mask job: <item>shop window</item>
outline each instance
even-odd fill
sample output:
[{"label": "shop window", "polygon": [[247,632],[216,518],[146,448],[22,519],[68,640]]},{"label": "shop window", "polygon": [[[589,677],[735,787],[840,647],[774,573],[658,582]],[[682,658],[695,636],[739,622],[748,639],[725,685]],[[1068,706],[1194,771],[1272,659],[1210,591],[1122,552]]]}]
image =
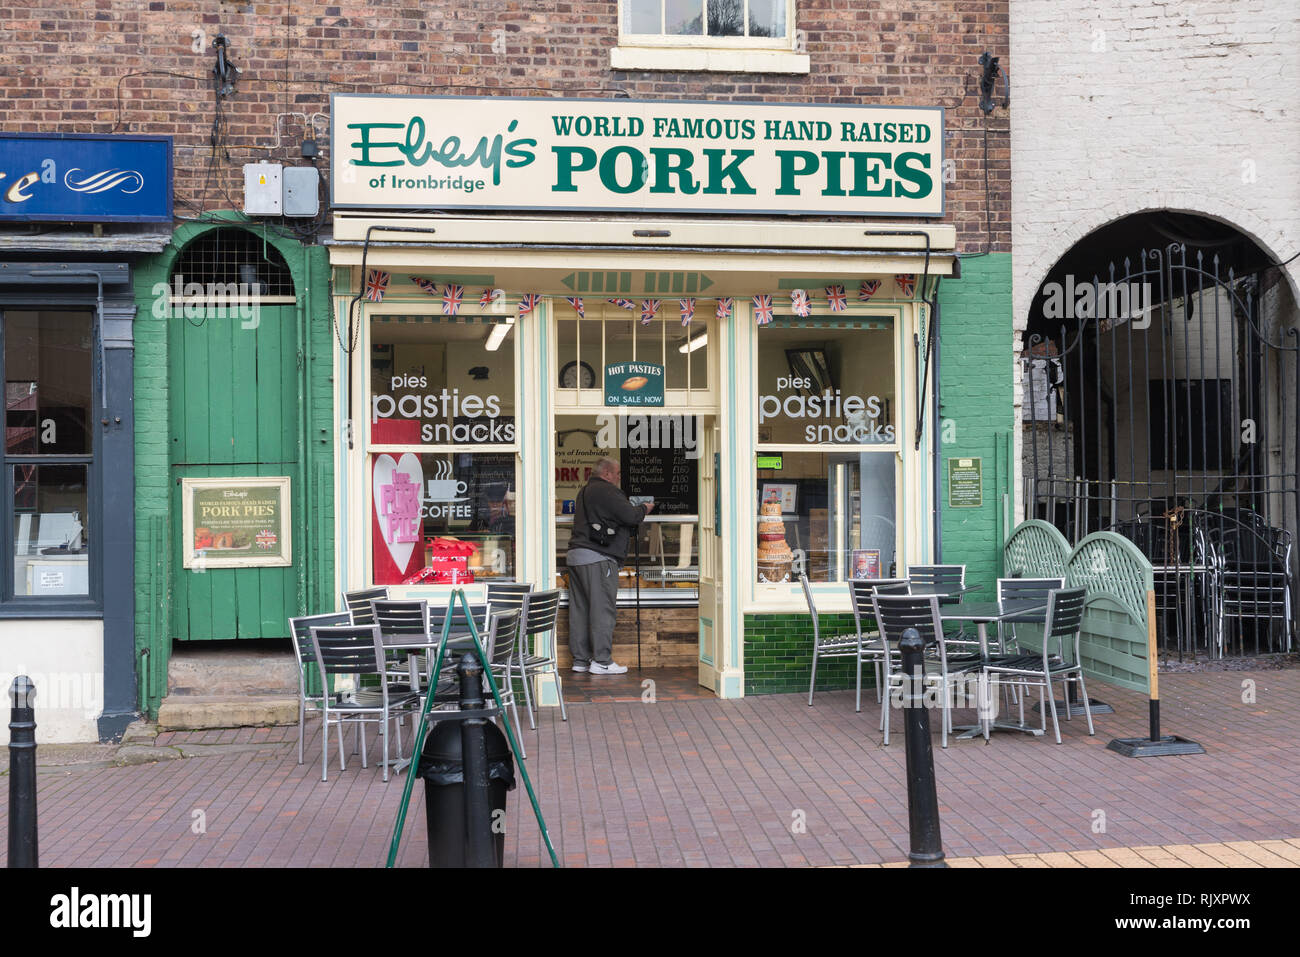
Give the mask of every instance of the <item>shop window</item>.
[{"label": "shop window", "polygon": [[515,411],[515,340],[513,323],[505,317],[468,315],[454,317],[381,315],[372,317],[369,418],[372,513],[372,579],[375,584],[457,584],[468,581],[513,580],[516,564],[517,441]]},{"label": "shop window", "polygon": [[896,566],[897,427],[894,415],[896,404],[896,345],[892,323],[887,320],[778,319],[758,333],[758,440],[755,467],[757,560],[754,579],[760,584],[790,583],[801,571],[813,582],[843,581],[851,578],[887,577]]},{"label": "shop window", "polygon": [[0,321],[5,377],[5,438],[3,480],[10,545],[3,559],[12,563],[0,593],[3,599],[45,598],[86,599],[92,595],[90,552],[91,483],[94,460],[92,409],[95,386],[92,314],[88,311],[10,311]]}]

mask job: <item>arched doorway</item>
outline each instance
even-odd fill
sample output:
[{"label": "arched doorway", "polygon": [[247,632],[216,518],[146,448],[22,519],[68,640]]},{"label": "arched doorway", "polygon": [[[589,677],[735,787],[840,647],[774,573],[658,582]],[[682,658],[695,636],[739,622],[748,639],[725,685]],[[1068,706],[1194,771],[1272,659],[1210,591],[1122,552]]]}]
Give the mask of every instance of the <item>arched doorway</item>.
[{"label": "arched doorway", "polygon": [[283,256],[265,239],[239,227],[221,227],[204,233],[185,246],[172,265],[169,281],[171,304],[168,332],[169,434],[173,582],[171,636],[179,640],[279,638],[287,635],[287,619],[302,609],[302,508],[300,347],[293,278]]},{"label": "arched doorway", "polygon": [[1292,290],[1268,253],[1231,225],[1195,215],[1160,211],[1126,217],[1086,236],[1056,263],[1034,296],[1022,347],[1024,500],[1026,517],[1047,519],[1074,543],[1100,528],[1118,532],[1139,545],[1155,567],[1160,634],[1165,651],[1214,657],[1290,651],[1295,637],[1297,593],[1295,540],[1300,493],[1296,384],[1300,369],[1296,303]]}]

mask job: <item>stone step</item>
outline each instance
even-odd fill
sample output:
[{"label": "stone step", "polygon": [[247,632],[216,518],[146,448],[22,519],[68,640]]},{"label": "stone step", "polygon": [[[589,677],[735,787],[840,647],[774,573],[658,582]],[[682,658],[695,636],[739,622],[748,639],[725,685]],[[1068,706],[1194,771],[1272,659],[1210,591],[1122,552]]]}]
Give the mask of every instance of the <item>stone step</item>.
[{"label": "stone step", "polygon": [[213,695],[173,694],[164,699],[159,708],[157,722],[159,730],[191,730],[242,727],[262,727],[276,725],[295,725],[298,719],[298,695]]},{"label": "stone step", "polygon": [[298,673],[294,654],[288,644],[283,650],[251,649],[236,642],[229,643],[177,644],[173,650],[168,669],[168,696],[195,695],[211,696],[262,695],[296,696],[298,692]]}]

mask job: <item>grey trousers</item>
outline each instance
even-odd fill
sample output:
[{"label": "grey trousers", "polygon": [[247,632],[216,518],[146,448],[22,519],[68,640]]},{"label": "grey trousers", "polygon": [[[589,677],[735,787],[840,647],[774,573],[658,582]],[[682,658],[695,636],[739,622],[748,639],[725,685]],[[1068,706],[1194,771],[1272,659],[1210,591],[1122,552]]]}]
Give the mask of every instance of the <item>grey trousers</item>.
[{"label": "grey trousers", "polygon": [[575,664],[587,664],[593,661],[608,665],[612,660],[612,644],[617,612],[617,593],[619,581],[619,566],[613,559],[589,564],[568,566],[569,586],[569,645]]}]

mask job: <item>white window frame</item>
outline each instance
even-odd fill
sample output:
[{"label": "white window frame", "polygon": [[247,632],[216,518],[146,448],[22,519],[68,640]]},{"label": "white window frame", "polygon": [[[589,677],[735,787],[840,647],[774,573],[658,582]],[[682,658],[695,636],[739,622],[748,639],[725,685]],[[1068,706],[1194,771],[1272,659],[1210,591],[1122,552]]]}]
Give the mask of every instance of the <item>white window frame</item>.
[{"label": "white window frame", "polygon": [[628,33],[624,27],[624,8],[628,0],[618,0],[619,44],[611,50],[611,69],[627,70],[699,71],[804,74],[810,73],[810,57],[801,51],[801,33],[796,27],[796,0],[786,0],[787,35],[782,38],[735,36],[701,36]]}]

